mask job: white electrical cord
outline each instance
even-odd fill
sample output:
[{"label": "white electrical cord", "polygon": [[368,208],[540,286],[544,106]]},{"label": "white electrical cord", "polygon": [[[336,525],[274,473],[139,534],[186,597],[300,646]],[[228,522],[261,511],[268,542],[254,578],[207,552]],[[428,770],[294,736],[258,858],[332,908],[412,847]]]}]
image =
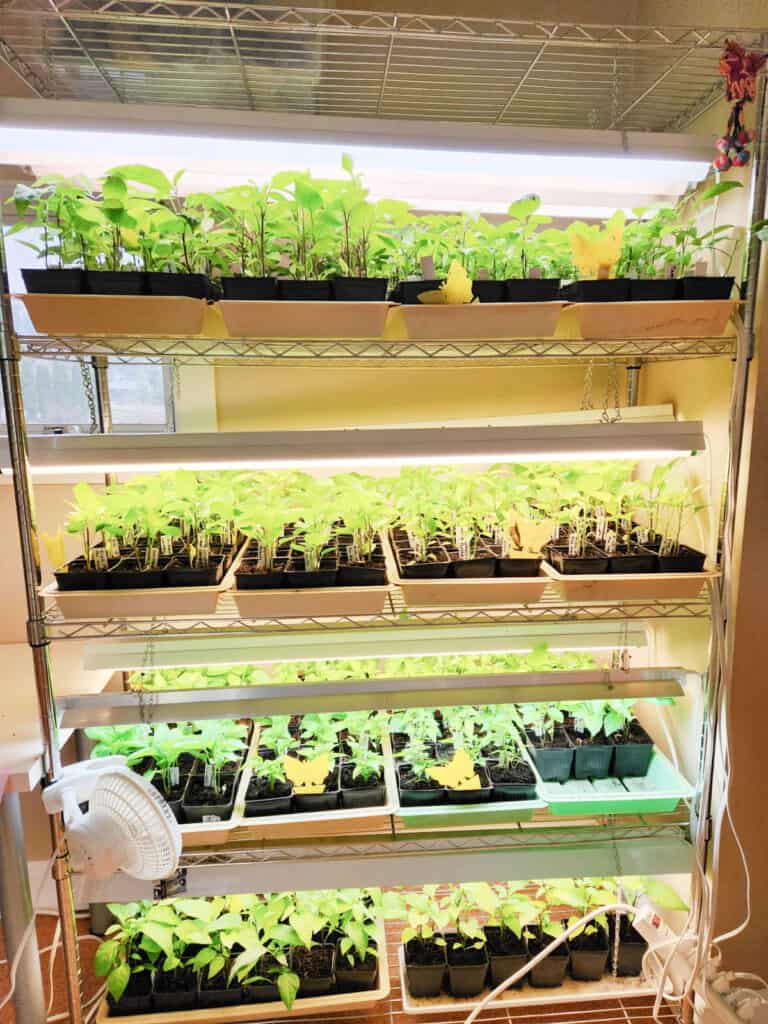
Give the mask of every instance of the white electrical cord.
[{"label": "white electrical cord", "polygon": [[[22,954],[36,925],[36,914],[33,912],[23,934],[15,955],[10,966],[9,977],[10,984],[9,991],[0,1003],[0,1011],[9,1003],[15,991],[17,969]],[[53,863],[56,856],[55,851],[46,864],[43,873],[43,878],[36,894],[33,906],[38,904],[47,880],[47,874]]]},{"label": "white electrical cord", "polygon": [[571,935],[596,918],[608,912],[613,911],[629,913],[637,915],[637,908],[623,903],[617,903],[598,908],[577,920],[570,925],[547,946],[515,973],[511,975],[486,995],[465,1020],[463,1024],[472,1024],[486,1007],[499,995],[512,985],[523,977],[535,966],[549,955],[555,949],[568,939]]}]

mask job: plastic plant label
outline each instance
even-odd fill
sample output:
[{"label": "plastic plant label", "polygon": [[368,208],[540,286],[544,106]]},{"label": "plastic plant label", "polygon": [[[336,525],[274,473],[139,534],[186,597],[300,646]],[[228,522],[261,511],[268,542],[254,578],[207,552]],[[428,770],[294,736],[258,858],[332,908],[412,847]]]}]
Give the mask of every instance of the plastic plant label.
[{"label": "plastic plant label", "polygon": [[222,528],[220,534],[220,543],[223,545],[232,545],[232,531],[230,523],[226,523]]},{"label": "plastic plant label", "polygon": [[283,765],[287,779],[293,783],[295,794],[321,794],[325,792],[325,781],[330,771],[330,759],[328,754],[324,753],[313,759],[304,761],[289,755],[283,756]]},{"label": "plastic plant label", "polygon": [[573,727],[575,732],[581,735],[585,731],[583,719],[579,717],[575,717],[573,723]]},{"label": "plastic plant label", "polygon": [[129,526],[125,526],[123,530],[123,540],[126,546],[133,546],[135,541],[135,537],[133,528]]},{"label": "plastic plant label", "polygon": [[537,280],[541,278],[542,272],[540,267],[531,267],[528,272],[528,279],[533,280]]},{"label": "plastic plant label", "polygon": [[158,546],[152,546],[149,551],[148,564],[148,568],[154,569],[158,567],[160,554]]},{"label": "plastic plant label", "polygon": [[178,766],[172,766],[170,769],[170,781],[172,786],[175,787],[179,785],[180,779],[180,772]]},{"label": "plastic plant label", "polygon": [[476,273],[475,278],[477,280],[489,280],[489,274],[487,268],[479,268]]},{"label": "plastic plant label", "polygon": [[472,760],[463,748],[459,748],[454,754],[450,762],[444,766],[431,766],[427,768],[427,774],[441,785],[454,790],[465,791],[482,789],[480,778],[476,771]]},{"label": "plastic plant label", "polygon": [[596,519],[595,532],[598,540],[603,540],[606,534],[606,519],[605,510],[599,507],[596,511]]},{"label": "plastic plant label", "polygon": [[106,570],[108,567],[108,556],[106,548],[97,548],[92,550],[92,555],[95,566],[97,570],[102,571]]},{"label": "plastic plant label", "polygon": [[66,555],[64,547],[63,531],[60,527],[55,535],[50,535],[46,533],[42,533],[43,542],[50,562],[54,568],[62,566],[66,560]]},{"label": "plastic plant label", "polygon": [[420,260],[422,275],[424,280],[435,280],[436,274],[433,256],[429,255],[424,255]]},{"label": "plastic plant label", "polygon": [[616,553],[617,549],[617,536],[615,531],[611,530],[607,530],[605,534],[605,542],[604,544],[605,552],[610,555]]},{"label": "plastic plant label", "polygon": [[286,253],[280,253],[279,264],[282,269],[290,269],[290,254]]},{"label": "plastic plant label", "polygon": [[218,823],[223,819],[218,815],[202,815],[202,823]]},{"label": "plastic plant label", "polygon": [[706,276],[707,272],[707,263],[703,260],[698,260],[694,265],[694,276],[701,277]]},{"label": "plastic plant label", "polygon": [[600,263],[597,269],[596,280],[606,280],[610,278],[611,274],[611,264],[607,263]]},{"label": "plastic plant label", "polygon": [[160,551],[162,555],[167,556],[172,555],[172,540],[170,536],[165,535],[161,535],[160,540]]},{"label": "plastic plant label", "polygon": [[204,771],[204,784],[205,788],[212,788],[213,784],[213,766],[210,764],[206,764]]}]

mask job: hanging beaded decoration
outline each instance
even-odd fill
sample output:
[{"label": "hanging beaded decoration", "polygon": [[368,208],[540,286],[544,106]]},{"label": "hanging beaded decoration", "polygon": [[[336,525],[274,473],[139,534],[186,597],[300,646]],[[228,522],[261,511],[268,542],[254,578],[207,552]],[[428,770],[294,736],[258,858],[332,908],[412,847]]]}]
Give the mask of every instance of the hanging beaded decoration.
[{"label": "hanging beaded decoration", "polygon": [[714,169],[724,172],[733,166],[740,167],[747,163],[750,155],[747,147],[754,137],[754,133],[744,126],[743,111],[745,104],[754,101],[756,94],[756,81],[757,75],[766,62],[766,55],[753,51],[748,52],[734,40],[726,40],[726,47],[720,58],[719,71],[725,81],[726,97],[732,108],[729,118],[726,133],[716,141],[717,156],[713,160]]}]

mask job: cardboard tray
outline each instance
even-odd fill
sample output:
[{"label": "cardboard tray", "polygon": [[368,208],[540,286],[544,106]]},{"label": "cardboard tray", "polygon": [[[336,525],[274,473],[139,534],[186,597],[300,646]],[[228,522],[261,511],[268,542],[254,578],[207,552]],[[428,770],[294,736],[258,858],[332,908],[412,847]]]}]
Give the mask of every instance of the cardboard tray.
[{"label": "cardboard tray", "polygon": [[39,589],[40,596],[49,601],[55,601],[64,619],[90,619],[198,615],[211,615],[215,613],[220,595],[231,588],[234,582],[234,574],[244,549],[243,545],[219,584],[205,587],[165,587],[140,589],[61,591],[55,581]]},{"label": "cardboard tray", "polygon": [[292,1010],[288,1011],[282,1002],[254,1003],[225,1007],[131,1015],[130,1017],[115,1017],[111,1015],[106,996],[101,1003],[96,1018],[96,1024],[117,1020],[124,1021],[129,1020],[138,1024],[242,1024],[257,1020],[274,1020],[288,1018],[301,1019],[307,1016],[321,1015],[330,1018],[341,1012],[364,1010],[389,998],[390,992],[390,972],[383,926],[378,943],[379,955],[379,965],[377,987],[371,991],[337,994],[320,997],[297,999]]},{"label": "cardboard tray", "polygon": [[377,339],[382,336],[390,304],[386,302],[282,301],[253,301],[221,300],[218,305],[230,337],[277,339]]},{"label": "cardboard tray", "polygon": [[550,782],[539,782],[539,793],[549,806],[550,813],[557,817],[591,815],[665,813],[674,811],[680,801],[693,796],[693,789],[663,754],[654,749],[647,777],[622,779],[612,778],[588,781],[572,779],[564,783]]},{"label": "cardboard tray", "polygon": [[541,600],[548,582],[548,576],[542,572],[536,577],[494,577],[471,579],[450,579],[418,580],[404,579],[399,575],[397,559],[387,534],[383,539],[388,578],[400,588],[407,606],[424,608],[447,606],[529,604],[537,603]]},{"label": "cardboard tray", "polygon": [[397,805],[397,791],[388,736],[383,734],[385,801],[382,805],[360,808],[340,808],[328,811],[306,812],[250,817],[245,816],[245,795],[252,775],[249,765],[258,745],[258,728],[254,730],[238,787],[232,816],[228,821],[185,824],[181,826],[184,848],[213,846],[224,841],[239,842],[296,838],[317,838],[325,836],[385,833],[391,831],[391,817]]},{"label": "cardboard tray", "polygon": [[662,599],[692,599],[698,596],[709,580],[719,579],[720,572],[709,570],[698,573],[630,573],[574,575],[562,574],[547,562],[542,561],[542,570],[553,583],[562,600],[574,602]]},{"label": "cardboard tray", "polygon": [[[590,1001],[614,1000],[636,996],[655,994],[657,988],[640,978],[614,978],[607,974],[599,981],[588,982],[576,981],[567,976],[562,985],[556,988],[536,989],[526,985],[521,989],[508,989],[489,1005],[488,1013],[518,1006],[550,1006],[554,1003],[586,1003]],[[408,991],[402,947],[398,951],[403,1012],[410,1015],[444,1015],[451,1012],[467,1014],[477,1006],[490,989],[490,985],[475,999],[456,998],[446,993],[434,998],[414,998]]]},{"label": "cardboard tray", "polygon": [[118,336],[109,347],[119,351],[119,335],[167,337],[195,336],[201,333],[207,300],[178,296],[140,296],[33,294],[24,293],[12,296],[23,302],[37,331],[48,335],[101,336]]},{"label": "cardboard tray", "polygon": [[402,340],[481,340],[549,337],[554,336],[564,301],[522,303],[476,303],[465,305],[405,305],[394,308],[390,313],[386,336]]},{"label": "cardboard tray", "polygon": [[637,302],[577,303],[568,308],[575,318],[583,339],[607,340],[618,338],[695,338],[718,337],[724,333],[733,313],[739,305],[738,300],[680,300],[653,302]]}]

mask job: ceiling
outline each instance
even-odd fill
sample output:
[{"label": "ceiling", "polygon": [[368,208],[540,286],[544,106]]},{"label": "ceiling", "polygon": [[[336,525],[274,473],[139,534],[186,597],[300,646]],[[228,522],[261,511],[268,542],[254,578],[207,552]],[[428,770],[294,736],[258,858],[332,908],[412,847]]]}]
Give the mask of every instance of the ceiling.
[{"label": "ceiling", "polygon": [[[716,61],[731,28],[607,25],[432,14],[337,9],[212,0],[0,0],[0,68],[4,67],[7,96],[22,89],[44,98],[162,104],[308,114],[466,122],[479,124],[662,131],[684,129],[722,96]],[[736,28],[740,42],[759,47],[761,29]]]}]

